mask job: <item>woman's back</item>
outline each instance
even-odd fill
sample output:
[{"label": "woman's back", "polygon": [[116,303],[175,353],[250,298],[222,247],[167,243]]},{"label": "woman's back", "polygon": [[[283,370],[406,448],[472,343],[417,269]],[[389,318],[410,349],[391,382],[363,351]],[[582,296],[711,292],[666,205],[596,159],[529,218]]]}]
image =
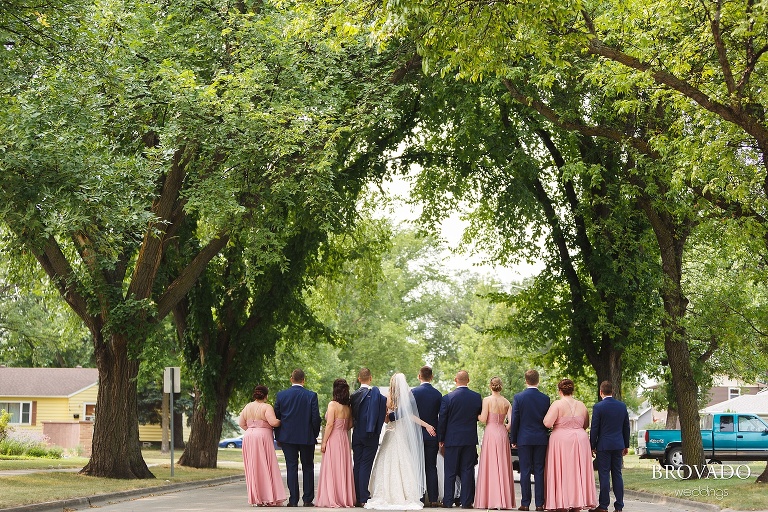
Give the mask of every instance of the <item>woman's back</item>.
[{"label": "woman's back", "polygon": [[509,401],[505,397],[498,395],[492,395],[486,398],[488,401],[488,413],[500,414],[503,416],[507,416],[509,412],[511,406]]}]

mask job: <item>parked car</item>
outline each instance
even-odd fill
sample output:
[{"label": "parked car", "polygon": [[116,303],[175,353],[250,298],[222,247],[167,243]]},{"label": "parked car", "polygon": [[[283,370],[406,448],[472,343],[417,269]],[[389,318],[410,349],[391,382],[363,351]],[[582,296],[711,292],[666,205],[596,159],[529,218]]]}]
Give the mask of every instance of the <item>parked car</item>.
[{"label": "parked car", "polygon": [[[725,461],[751,461],[768,459],[768,426],[757,414],[747,413],[717,413],[702,416],[702,443],[705,457],[709,463],[721,463]],[[680,430],[648,430],[638,432],[638,454],[645,459],[657,459],[662,466],[680,467],[684,464],[682,453],[681,435]]]},{"label": "parked car", "polygon": [[219,442],[218,446],[222,448],[242,448],[242,435],[237,437],[224,439]]}]

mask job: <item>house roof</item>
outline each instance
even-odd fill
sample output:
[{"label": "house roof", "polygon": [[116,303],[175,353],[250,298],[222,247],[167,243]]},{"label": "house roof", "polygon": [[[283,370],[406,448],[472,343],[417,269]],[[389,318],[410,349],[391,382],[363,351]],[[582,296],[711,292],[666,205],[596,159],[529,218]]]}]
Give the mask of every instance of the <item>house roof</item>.
[{"label": "house roof", "polygon": [[709,406],[701,411],[707,413],[728,412],[735,412],[754,413],[760,415],[768,415],[768,388],[755,394],[743,395],[715,404]]},{"label": "house roof", "polygon": [[5,397],[68,397],[92,386],[98,383],[98,370],[94,368],[20,368],[0,367],[0,396]]}]

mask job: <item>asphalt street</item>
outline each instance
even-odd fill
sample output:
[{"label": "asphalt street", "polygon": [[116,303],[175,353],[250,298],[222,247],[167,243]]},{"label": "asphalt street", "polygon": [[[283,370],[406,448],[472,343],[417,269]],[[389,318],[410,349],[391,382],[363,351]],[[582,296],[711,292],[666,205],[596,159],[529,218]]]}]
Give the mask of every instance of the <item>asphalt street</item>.
[{"label": "asphalt street", "polygon": [[[71,512],[77,510],[92,510],[96,509],[100,512],[164,512],[168,511],[181,512],[227,512],[253,509],[247,502],[247,493],[244,479],[237,477],[214,482],[181,484],[172,488],[159,488],[128,492],[117,495],[107,495],[6,509],[0,509],[3,512]],[[626,492],[624,511],[629,512],[657,512],[661,511],[678,512],[688,511],[709,512],[719,511],[719,507],[670,498],[662,498],[640,493]],[[260,507],[264,512],[273,511],[286,511],[286,507]],[[313,508],[314,512],[330,512],[338,509],[327,509]],[[520,490],[519,484],[516,484],[516,499],[519,505]]]}]

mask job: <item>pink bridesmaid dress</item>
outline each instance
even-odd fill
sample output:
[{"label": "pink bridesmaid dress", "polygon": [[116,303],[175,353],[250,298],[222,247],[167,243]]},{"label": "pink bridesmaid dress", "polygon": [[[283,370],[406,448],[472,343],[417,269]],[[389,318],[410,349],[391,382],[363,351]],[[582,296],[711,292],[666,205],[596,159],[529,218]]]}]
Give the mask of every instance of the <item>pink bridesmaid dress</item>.
[{"label": "pink bridesmaid dress", "polygon": [[511,455],[508,433],[504,425],[505,415],[489,412],[481,447],[475,495],[474,508],[479,509],[511,509],[515,507],[514,479],[513,479]]},{"label": "pink bridesmaid dress", "polygon": [[273,430],[267,421],[250,419],[247,423],[247,429],[243,437],[242,450],[249,504],[263,506],[281,506],[286,499],[286,494],[273,442]]},{"label": "pink bridesmaid dress", "polygon": [[593,469],[590,440],[584,428],[585,416],[561,416],[555,421],[548,445],[545,473],[546,477],[546,494],[545,509],[585,509],[594,508],[597,503],[596,487]]},{"label": "pink bridesmaid dress", "polygon": [[355,501],[354,480],[353,480],[351,450],[348,431],[351,427],[351,420],[338,418],[334,420],[333,428],[326,444],[326,451],[323,453],[315,502],[315,507],[328,508],[354,507]]}]

